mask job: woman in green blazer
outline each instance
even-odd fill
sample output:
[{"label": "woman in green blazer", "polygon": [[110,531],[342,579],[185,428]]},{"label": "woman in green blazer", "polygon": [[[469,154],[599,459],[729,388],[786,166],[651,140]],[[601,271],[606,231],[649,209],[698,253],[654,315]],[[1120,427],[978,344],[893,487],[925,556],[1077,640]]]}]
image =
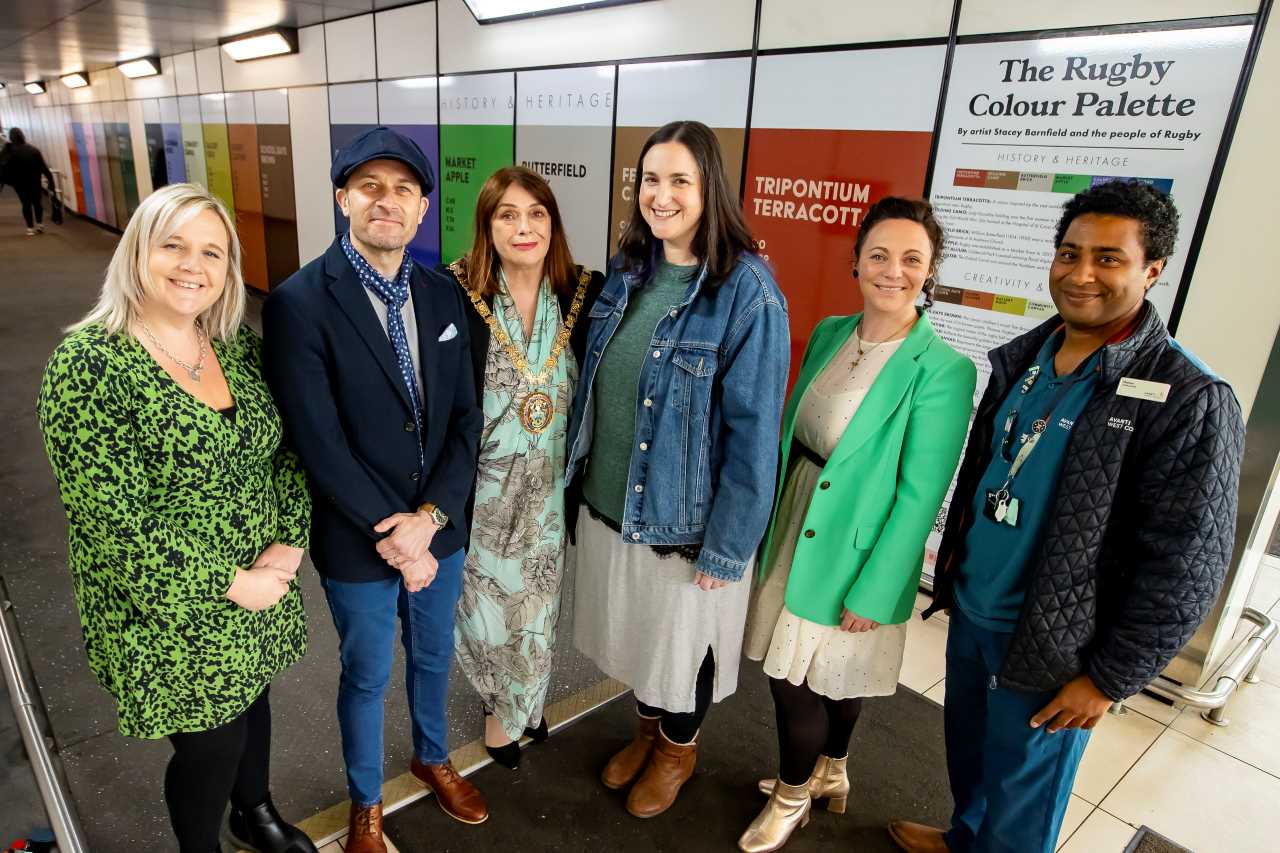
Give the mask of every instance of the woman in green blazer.
[{"label": "woman in green blazer", "polygon": [[830,811],[843,813],[849,785],[845,769],[848,746],[863,698],[895,692],[909,619],[921,572],[925,545],[961,453],[973,403],[976,366],[941,340],[915,302],[923,292],[926,310],[932,303],[933,278],[944,235],[925,201],[888,197],[869,208],[856,241],[853,273],[865,303],[864,314],[826,318],[814,330],[783,419],[779,492],[764,547],[744,645],[748,658],[763,660],[775,701],[781,754],[779,778],[760,783],[771,800],[738,842],[741,850],[758,853],[779,849],[808,818],[811,799],[826,799]]}]

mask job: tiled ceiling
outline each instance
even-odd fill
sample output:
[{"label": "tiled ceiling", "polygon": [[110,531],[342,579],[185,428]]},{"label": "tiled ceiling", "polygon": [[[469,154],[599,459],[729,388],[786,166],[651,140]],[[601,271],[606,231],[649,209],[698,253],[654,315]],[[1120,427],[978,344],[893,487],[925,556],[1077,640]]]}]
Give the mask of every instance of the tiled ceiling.
[{"label": "tiled ceiling", "polygon": [[408,3],[413,0],[0,0],[0,80],[10,85],[33,79],[51,79],[68,72],[113,67],[120,61],[147,55],[166,55],[216,45],[220,38],[274,25],[305,26]]}]

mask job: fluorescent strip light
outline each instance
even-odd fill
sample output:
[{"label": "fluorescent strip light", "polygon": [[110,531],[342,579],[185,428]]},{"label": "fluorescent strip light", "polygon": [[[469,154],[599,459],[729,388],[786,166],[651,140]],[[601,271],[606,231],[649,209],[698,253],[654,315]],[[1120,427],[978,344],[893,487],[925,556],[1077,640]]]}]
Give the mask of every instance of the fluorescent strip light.
[{"label": "fluorescent strip light", "polygon": [[133,79],[157,75],[161,72],[158,58],[147,57],[121,63],[117,66],[118,70],[128,78]]},{"label": "fluorescent strip light", "polygon": [[61,77],[61,81],[70,89],[76,89],[85,87],[89,85],[88,77],[83,73],[78,72],[65,75]]},{"label": "fluorescent strip light", "polygon": [[25,83],[24,88],[29,94],[36,95],[44,94],[47,91],[43,81],[33,81]]},{"label": "fluorescent strip light", "polygon": [[296,31],[291,28],[279,27],[264,31],[259,31],[221,40],[222,49],[235,61],[245,61],[280,55],[296,53],[298,49]]},{"label": "fluorescent strip light", "polygon": [[574,12],[604,7],[622,5],[646,1],[641,0],[557,0],[463,0],[479,24],[489,24],[544,15]]}]

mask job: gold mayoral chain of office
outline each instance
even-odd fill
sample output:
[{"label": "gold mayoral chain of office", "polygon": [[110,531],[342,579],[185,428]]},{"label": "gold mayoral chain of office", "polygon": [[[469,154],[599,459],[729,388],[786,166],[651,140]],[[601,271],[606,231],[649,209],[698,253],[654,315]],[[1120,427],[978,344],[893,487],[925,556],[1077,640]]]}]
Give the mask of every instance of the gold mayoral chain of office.
[{"label": "gold mayoral chain of office", "polygon": [[531,434],[538,435],[545,431],[551,423],[555,410],[553,397],[538,388],[547,383],[562,351],[568,343],[582,305],[590,279],[590,270],[581,270],[578,284],[568,315],[557,333],[550,353],[542,365],[542,370],[536,374],[531,371],[526,356],[522,353],[499,323],[480,294],[468,285],[464,262],[461,258],[449,264],[449,268],[459,280],[475,308],[524,381],[528,391],[520,401],[518,411],[522,427]]}]

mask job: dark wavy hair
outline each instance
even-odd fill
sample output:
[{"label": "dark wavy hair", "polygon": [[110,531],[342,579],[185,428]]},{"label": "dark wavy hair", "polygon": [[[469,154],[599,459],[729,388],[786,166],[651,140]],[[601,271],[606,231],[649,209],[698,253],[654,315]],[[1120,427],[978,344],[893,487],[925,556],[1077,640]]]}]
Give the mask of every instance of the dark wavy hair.
[{"label": "dark wavy hair", "polygon": [[936,281],[935,274],[941,259],[945,243],[943,230],[936,218],[930,203],[922,199],[893,196],[886,196],[873,204],[862,218],[854,248],[854,277],[857,276],[856,263],[861,254],[866,238],[876,225],[887,220],[907,220],[921,225],[930,241],[932,252],[929,265],[929,273],[923,288],[924,301],[923,306],[926,310],[932,307]]},{"label": "dark wavy hair", "polygon": [[1055,248],[1060,246],[1072,221],[1080,216],[1088,214],[1110,215],[1134,219],[1139,222],[1145,262],[1167,259],[1174,251],[1180,218],[1176,207],[1168,195],[1147,182],[1137,179],[1123,179],[1099,184],[1079,193],[1065,202],[1055,235]]},{"label": "dark wavy hair", "polygon": [[[729,277],[741,253],[754,251],[755,243],[735,193],[726,174],[719,143],[711,129],[701,122],[685,120],[668,123],[650,136],[640,151],[636,170],[637,182],[642,181],[645,156],[654,145],[671,142],[679,143],[689,150],[697,165],[702,185],[703,212],[691,246],[694,255],[707,266],[707,284],[714,286]],[[629,219],[619,242],[621,267],[646,278],[652,273],[661,245],[654,237],[640,210],[640,188],[637,184]]]}]

